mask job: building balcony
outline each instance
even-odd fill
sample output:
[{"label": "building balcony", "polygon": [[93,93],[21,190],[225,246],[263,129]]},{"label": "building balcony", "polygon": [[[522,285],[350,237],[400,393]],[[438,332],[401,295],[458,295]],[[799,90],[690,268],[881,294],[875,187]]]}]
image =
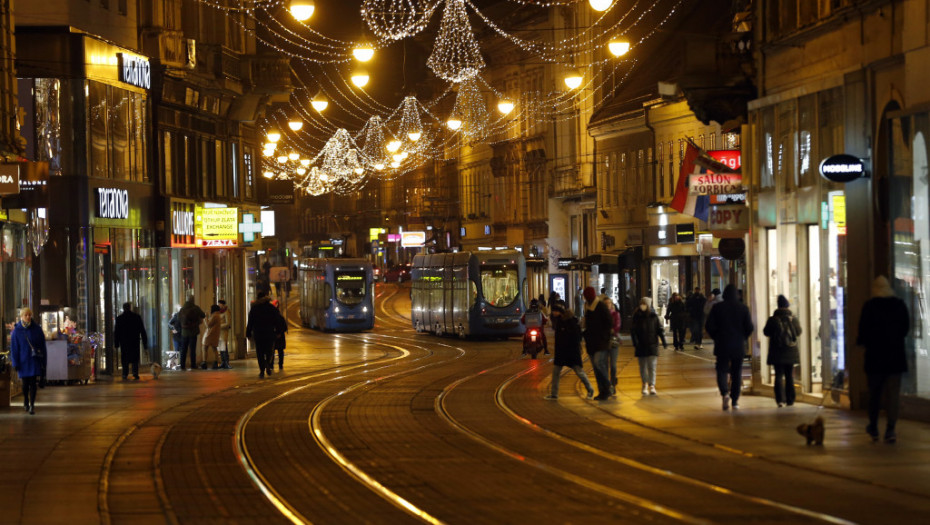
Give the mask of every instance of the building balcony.
[{"label": "building balcony", "polygon": [[276,55],[254,55],[244,59],[243,66],[248,72],[251,83],[252,93],[284,97],[283,101],[287,101],[293,89],[289,59]]},{"label": "building balcony", "polygon": [[184,68],[188,62],[187,42],[182,32],[155,27],[141,29],[142,53],[164,65],[171,68]]},{"label": "building balcony", "polygon": [[580,173],[576,168],[569,168],[556,170],[551,174],[548,189],[548,197],[553,198],[578,197],[596,193],[596,188],[585,185]]}]

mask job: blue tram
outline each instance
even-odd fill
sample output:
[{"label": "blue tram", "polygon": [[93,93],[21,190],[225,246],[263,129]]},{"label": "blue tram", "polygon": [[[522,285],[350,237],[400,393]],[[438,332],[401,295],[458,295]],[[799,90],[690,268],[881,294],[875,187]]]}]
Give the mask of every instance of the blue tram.
[{"label": "blue tram", "polygon": [[454,334],[463,338],[469,336],[495,336],[506,337],[523,335],[524,328],[520,321],[525,309],[525,299],[527,291],[525,259],[520,252],[511,250],[425,254],[415,256],[411,270],[411,317],[413,326],[418,332],[427,331],[437,334]]},{"label": "blue tram", "polygon": [[298,279],[300,298],[300,315],[303,324],[311,328],[328,331],[359,331],[372,329],[374,325],[373,276],[371,263],[363,259],[323,258],[305,258],[300,259],[298,270]]}]

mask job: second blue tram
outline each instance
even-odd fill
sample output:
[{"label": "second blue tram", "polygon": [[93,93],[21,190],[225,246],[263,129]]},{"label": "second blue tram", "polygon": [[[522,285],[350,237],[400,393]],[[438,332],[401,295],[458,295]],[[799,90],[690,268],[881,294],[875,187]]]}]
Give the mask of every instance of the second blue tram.
[{"label": "second blue tram", "polygon": [[374,325],[374,316],[372,267],[371,263],[363,259],[321,258],[301,258],[299,263],[300,315],[303,324],[311,328],[328,331],[359,331],[372,329]]},{"label": "second blue tram", "polygon": [[495,336],[506,337],[523,335],[524,327],[519,321],[525,311],[526,283],[526,268],[524,256],[516,250],[423,254],[415,256],[411,270],[411,316],[413,327],[418,331],[428,331],[439,335],[454,334],[463,338],[469,336]]}]

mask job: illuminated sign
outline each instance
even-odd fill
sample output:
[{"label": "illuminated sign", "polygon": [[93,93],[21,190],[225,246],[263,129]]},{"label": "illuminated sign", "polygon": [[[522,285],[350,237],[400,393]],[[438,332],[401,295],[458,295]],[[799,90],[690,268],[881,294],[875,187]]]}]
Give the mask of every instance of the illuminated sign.
[{"label": "illuminated sign", "polygon": [[[741,193],[743,190],[741,173],[716,173],[711,170],[706,173],[689,175],[688,186],[689,193],[703,195],[734,194]],[[712,150],[707,152],[711,157],[732,170],[737,171],[741,168],[741,150]]]},{"label": "illuminated sign", "polygon": [[202,247],[238,247],[238,208],[207,208],[197,205],[195,209],[195,245]]},{"label": "illuminated sign", "polygon": [[401,247],[418,247],[423,246],[426,240],[426,233],[423,231],[410,231],[401,233]]},{"label": "illuminated sign", "polygon": [[172,201],[170,210],[171,230],[171,234],[170,247],[195,247],[195,205],[191,202]]},{"label": "illuminated sign", "polygon": [[847,231],[846,220],[846,204],[845,195],[831,195],[832,221],[836,226],[838,235],[846,235]]},{"label": "illuminated sign", "polygon": [[387,241],[390,242],[399,242],[401,239],[401,235],[399,234],[387,234]]},{"label": "illuminated sign", "polygon": [[347,275],[340,275],[335,279],[338,281],[359,281],[363,280],[363,276]]},{"label": "illuminated sign", "polygon": [[20,190],[20,169],[18,164],[8,164],[6,165],[0,165],[0,195],[18,194]]},{"label": "illuminated sign", "polygon": [[151,68],[149,60],[146,58],[125,53],[117,53],[118,59],[118,80],[134,86],[146,89],[151,89]]},{"label": "illuminated sign", "polygon": [[839,154],[828,157],[821,162],[819,169],[821,176],[830,181],[840,183],[846,183],[862,177],[866,177],[867,169],[864,161],[854,156],[846,154]]},{"label": "illuminated sign", "polygon": [[387,232],[384,228],[369,228],[369,241],[376,241],[379,239],[379,235]]},{"label": "illuminated sign", "polygon": [[688,224],[679,224],[675,225],[676,229],[676,243],[693,243],[695,240],[695,228],[693,222]]},{"label": "illuminated sign", "polygon": [[741,167],[741,150],[711,150],[706,153],[713,158],[733,170],[739,170]]},{"label": "illuminated sign", "polygon": [[111,188],[97,188],[97,217],[104,219],[117,219],[124,220],[129,218],[129,197],[128,190]]},{"label": "illuminated sign", "polygon": [[254,221],[254,214],[250,213],[243,213],[242,220],[243,222],[238,225],[238,230],[242,235],[243,242],[252,243],[255,241],[255,234],[260,234],[262,231],[262,223]]},{"label": "illuminated sign", "polygon": [[748,208],[744,205],[720,205],[718,206],[711,206],[708,217],[708,227],[710,231],[741,231],[748,230],[749,226],[749,217]]}]

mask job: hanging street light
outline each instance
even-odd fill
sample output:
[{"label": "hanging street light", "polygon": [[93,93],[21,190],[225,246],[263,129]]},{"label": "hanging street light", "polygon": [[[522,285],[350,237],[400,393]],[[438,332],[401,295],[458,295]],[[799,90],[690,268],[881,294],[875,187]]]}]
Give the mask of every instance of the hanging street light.
[{"label": "hanging street light", "polygon": [[387,143],[386,148],[390,153],[394,153],[398,151],[399,150],[401,146],[401,142],[398,140],[392,140]]},{"label": "hanging street light", "polygon": [[352,53],[356,60],[360,62],[366,62],[370,61],[373,57],[375,51],[373,46],[369,43],[365,42],[360,42],[353,48]]},{"label": "hanging street light", "polygon": [[314,0],[290,0],[289,5],[289,11],[294,18],[299,21],[305,21],[312,17],[315,10],[315,4]]},{"label": "hanging street light", "polygon": [[575,71],[570,71],[563,79],[565,84],[569,89],[573,90],[577,88],[582,84],[583,80],[583,76],[579,72]]},{"label": "hanging street light", "polygon": [[286,163],[288,159],[288,156],[284,155],[277,157],[277,161],[282,164]]},{"label": "hanging street light", "polygon": [[318,113],[322,113],[328,106],[328,101],[326,97],[321,93],[316,94],[311,101],[311,105]]},{"label": "hanging street light", "polygon": [[293,119],[288,122],[288,126],[291,130],[295,131],[299,131],[302,127],[303,126],[303,122],[297,119]]},{"label": "hanging street light", "polygon": [[409,131],[407,135],[410,141],[415,142],[416,142],[421,138],[422,134],[420,131]]},{"label": "hanging street light", "polygon": [[266,137],[269,142],[275,143],[279,141],[281,137],[281,133],[276,129],[273,128],[266,133]]},{"label": "hanging street light", "polygon": [[351,79],[352,83],[357,87],[361,88],[367,85],[370,79],[368,72],[364,70],[357,70],[352,74]]},{"label": "hanging street light", "polygon": [[613,4],[613,0],[589,0],[589,4],[593,10],[600,12],[606,11]]},{"label": "hanging street light", "polygon": [[300,155],[299,154],[295,152],[292,152],[287,155],[287,157],[288,159],[294,161],[298,160],[300,157]]},{"label": "hanging street light", "polygon": [[498,102],[497,107],[498,110],[501,114],[506,115],[510,113],[514,109],[515,105],[513,101],[508,99],[503,99]]},{"label": "hanging street light", "polygon": [[446,123],[448,128],[454,131],[459,129],[462,125],[462,121],[458,117],[453,115],[448,119]]},{"label": "hanging street light", "polygon": [[612,55],[616,57],[620,57],[624,55],[629,52],[631,45],[629,41],[624,38],[617,37],[610,40],[607,45],[609,51]]},{"label": "hanging street light", "polygon": [[263,174],[263,176],[267,179],[271,179],[274,177],[274,173],[270,171],[265,171]]}]

